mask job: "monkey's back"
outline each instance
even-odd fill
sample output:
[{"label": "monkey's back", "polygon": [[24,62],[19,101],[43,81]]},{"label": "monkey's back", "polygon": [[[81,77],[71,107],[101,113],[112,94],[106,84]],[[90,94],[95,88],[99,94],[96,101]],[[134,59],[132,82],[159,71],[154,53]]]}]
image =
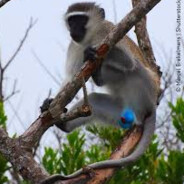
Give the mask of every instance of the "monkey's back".
[{"label": "monkey's back", "polygon": [[106,58],[103,62],[101,70],[102,79],[109,93],[113,94],[114,98],[118,97],[120,101],[121,100],[124,107],[130,107],[134,110],[140,121],[142,121],[147,113],[152,111],[153,107],[154,108],[157,96],[155,90],[155,84],[150,75],[148,71],[142,63],[138,60],[134,59],[126,49],[125,47],[120,47],[119,42],[109,53]]}]

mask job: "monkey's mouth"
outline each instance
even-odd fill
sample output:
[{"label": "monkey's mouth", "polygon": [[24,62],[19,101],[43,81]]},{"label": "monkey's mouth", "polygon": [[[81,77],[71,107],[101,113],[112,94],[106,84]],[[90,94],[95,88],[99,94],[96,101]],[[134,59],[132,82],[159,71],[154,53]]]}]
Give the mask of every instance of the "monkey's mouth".
[{"label": "monkey's mouth", "polygon": [[72,39],[76,42],[81,42],[82,41],[82,37],[81,36],[71,35]]},{"label": "monkey's mouth", "polygon": [[83,40],[86,33],[86,29],[85,28],[77,27],[76,25],[75,29],[71,29],[70,31],[70,35],[72,39],[76,42],[81,42]]},{"label": "monkey's mouth", "polygon": [[74,34],[71,33],[71,35],[72,39],[76,42],[81,42],[83,39],[83,35],[81,34],[76,34],[72,33]]}]

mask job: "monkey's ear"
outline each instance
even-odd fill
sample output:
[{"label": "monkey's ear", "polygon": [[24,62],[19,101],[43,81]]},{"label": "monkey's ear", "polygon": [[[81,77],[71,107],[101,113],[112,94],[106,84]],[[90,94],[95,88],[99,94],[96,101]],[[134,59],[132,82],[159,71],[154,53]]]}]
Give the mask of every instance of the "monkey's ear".
[{"label": "monkey's ear", "polygon": [[103,19],[105,19],[105,10],[102,8],[100,8],[100,12]]}]

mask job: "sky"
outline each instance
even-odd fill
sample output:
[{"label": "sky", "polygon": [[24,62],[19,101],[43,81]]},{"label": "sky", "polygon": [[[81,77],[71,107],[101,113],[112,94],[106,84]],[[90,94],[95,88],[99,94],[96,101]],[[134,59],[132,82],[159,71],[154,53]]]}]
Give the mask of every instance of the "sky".
[{"label": "sky", "polygon": [[[37,21],[37,22],[30,32],[28,37],[23,47],[7,71],[5,78],[5,95],[8,95],[11,91],[14,81],[17,80],[17,87],[18,93],[5,103],[6,112],[8,116],[8,130],[11,135],[15,133],[20,134],[36,119],[39,114],[39,107],[47,96],[51,88],[53,96],[57,93],[60,87],[45,71],[38,63],[35,57],[34,52],[49,70],[57,79],[61,83],[65,75],[64,72],[64,65],[66,57],[66,53],[70,38],[65,26],[63,19],[63,16],[68,6],[73,3],[80,1],[72,0],[63,1],[61,0],[13,0],[0,9],[0,40],[1,58],[4,65],[13,54],[25,33],[25,31],[29,24],[30,18]],[[176,0],[162,0],[148,15],[148,31],[152,42],[155,55],[158,62],[162,69],[167,66],[168,62],[160,60],[160,55],[164,51],[169,56],[173,53],[175,56],[176,44]],[[97,0],[96,2],[105,9],[107,19],[114,22],[119,22],[131,9],[131,0],[115,0],[113,5],[113,0]],[[132,29],[129,34],[135,41],[135,36]],[[14,110],[18,113],[15,115]]]}]

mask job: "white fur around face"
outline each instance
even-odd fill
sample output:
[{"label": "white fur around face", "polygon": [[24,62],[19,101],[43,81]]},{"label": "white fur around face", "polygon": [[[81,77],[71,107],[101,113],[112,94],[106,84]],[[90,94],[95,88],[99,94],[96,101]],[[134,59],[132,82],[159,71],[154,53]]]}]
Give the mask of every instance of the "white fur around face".
[{"label": "white fur around face", "polygon": [[74,41],[75,43],[80,45],[83,46],[89,45],[91,40],[93,36],[97,31],[99,28],[101,24],[100,25],[100,21],[102,21],[102,18],[100,16],[98,11],[94,9],[91,10],[87,12],[85,12],[77,11],[66,14],[64,18],[65,18],[65,21],[67,29],[70,31],[70,29],[68,23],[68,18],[72,16],[79,15],[85,15],[89,17],[88,24],[87,22],[86,29],[86,34],[83,40],[79,43]]},{"label": "white fur around face", "polygon": [[87,15],[87,13],[85,12],[75,11],[77,12],[72,12],[65,15],[65,20],[68,20],[69,17],[77,15]]}]

